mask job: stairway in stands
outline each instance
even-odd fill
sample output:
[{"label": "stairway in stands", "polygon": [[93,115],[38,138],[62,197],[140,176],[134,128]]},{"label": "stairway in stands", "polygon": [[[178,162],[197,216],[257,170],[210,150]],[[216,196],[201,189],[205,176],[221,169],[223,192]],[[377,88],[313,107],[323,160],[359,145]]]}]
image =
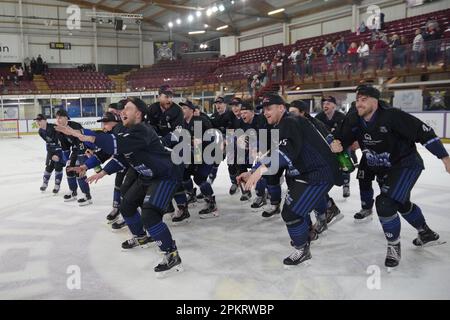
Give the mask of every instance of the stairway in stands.
[{"label": "stairway in stands", "polygon": [[34,83],[38,92],[39,93],[43,94],[47,94],[51,93],[51,91],[46,80],[45,79],[42,75],[34,75],[33,79],[33,83]]}]

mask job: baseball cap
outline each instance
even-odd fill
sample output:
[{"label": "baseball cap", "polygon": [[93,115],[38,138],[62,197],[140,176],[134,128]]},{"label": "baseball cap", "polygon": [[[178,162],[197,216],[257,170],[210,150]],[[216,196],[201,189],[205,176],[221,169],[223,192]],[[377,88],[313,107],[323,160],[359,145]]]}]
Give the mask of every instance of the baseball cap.
[{"label": "baseball cap", "polygon": [[56,116],[65,117],[69,118],[67,111],[63,109],[59,109],[56,113]]},{"label": "baseball cap", "polygon": [[216,98],[214,102],[215,103],[225,103],[225,101],[224,97],[220,96]]},{"label": "baseball cap", "polygon": [[233,97],[229,104],[230,105],[241,105],[242,103],[242,99],[237,97]]},{"label": "baseball cap", "polygon": [[272,105],[285,105],[285,101],[284,100],[281,96],[274,94],[267,94],[269,95],[265,95],[262,101],[262,106],[265,107]]},{"label": "baseball cap", "polygon": [[173,96],[174,93],[173,92],[169,85],[162,85],[161,87],[160,85],[159,92],[158,90],[159,95],[164,94],[168,96]]},{"label": "baseball cap", "polygon": [[105,112],[101,119],[97,120],[97,122],[120,122],[121,120],[119,116],[111,112]]},{"label": "baseball cap", "polygon": [[336,99],[332,96],[325,96],[327,97],[322,97],[321,103],[322,101],[322,103],[326,102],[330,102],[336,104],[337,104],[337,103]]},{"label": "baseball cap", "polygon": [[128,99],[127,97],[127,102],[132,102],[142,114],[142,119],[145,119],[145,117],[148,111],[148,107],[146,103],[142,100],[140,98],[134,97],[129,97]]},{"label": "baseball cap", "polygon": [[43,120],[47,120],[47,118],[42,114],[38,114],[36,118],[32,120],[36,120],[38,121]]},{"label": "baseball cap", "polygon": [[290,107],[292,107],[296,108],[301,112],[306,112],[308,113],[310,109],[310,107],[307,103],[302,100],[295,100],[291,102]]},{"label": "baseball cap", "polygon": [[379,100],[381,94],[379,90],[374,87],[370,85],[365,84],[363,85],[359,85],[356,89],[356,94],[358,95],[362,95],[375,98],[375,99]]},{"label": "baseball cap", "polygon": [[255,111],[255,109],[253,105],[250,101],[243,101],[241,105],[241,111],[244,110]]},{"label": "baseball cap", "polygon": [[193,110],[195,109],[195,105],[189,100],[184,101],[186,102],[180,102],[179,105],[182,106],[186,106],[191,109]]}]

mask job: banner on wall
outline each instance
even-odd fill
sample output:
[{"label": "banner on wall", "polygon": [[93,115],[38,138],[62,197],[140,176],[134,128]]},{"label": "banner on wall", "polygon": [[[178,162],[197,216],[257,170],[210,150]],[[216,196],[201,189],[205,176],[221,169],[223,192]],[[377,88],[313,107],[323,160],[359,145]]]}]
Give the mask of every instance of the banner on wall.
[{"label": "banner on wall", "polygon": [[154,42],[154,49],[155,53],[154,54],[156,61],[167,60],[173,60],[176,58],[175,51],[175,43],[172,41],[165,41],[161,42]]},{"label": "banner on wall", "polygon": [[19,62],[21,61],[20,56],[20,40],[18,35],[0,34],[0,63],[8,63]]},{"label": "banner on wall", "polygon": [[395,90],[394,93],[393,106],[407,112],[419,112],[423,110],[423,103],[422,90]]}]

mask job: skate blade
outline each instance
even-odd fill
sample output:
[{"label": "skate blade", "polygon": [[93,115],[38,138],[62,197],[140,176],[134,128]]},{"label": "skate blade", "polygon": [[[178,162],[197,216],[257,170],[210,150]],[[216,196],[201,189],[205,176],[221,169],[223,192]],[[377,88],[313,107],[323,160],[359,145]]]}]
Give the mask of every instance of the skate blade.
[{"label": "skate blade", "polygon": [[184,272],[184,268],[182,264],[178,264],[180,265],[175,266],[169,270],[160,272],[156,272],[156,278],[159,279],[163,279],[167,277],[171,274]]},{"label": "skate blade", "polygon": [[271,220],[277,217],[280,217],[280,214],[278,213],[276,214],[274,214],[268,217],[260,216],[264,219],[262,220]]},{"label": "skate blade", "polygon": [[396,267],[386,267],[386,269],[387,273],[391,273],[397,270],[399,266],[394,266]]},{"label": "skate blade", "polygon": [[365,218],[361,219],[354,219],[354,223],[357,224],[364,224],[372,221],[373,220],[373,216],[372,215]]},{"label": "skate blade", "polygon": [[64,202],[72,202],[77,200],[77,198],[73,198],[69,199],[64,199]]},{"label": "skate blade", "polygon": [[328,224],[327,222],[328,226],[330,226],[343,219],[344,217],[345,216],[341,213],[339,214],[332,219]]},{"label": "skate blade", "polygon": [[302,268],[307,268],[311,266],[311,262],[309,258],[308,260],[302,262],[296,265],[283,265],[284,269],[287,270],[294,270],[299,268],[304,269]]},{"label": "skate blade", "polygon": [[251,208],[251,211],[254,212],[261,212],[261,210],[264,210],[263,206],[262,206],[258,208]]},{"label": "skate blade", "polygon": [[178,226],[185,225],[189,223],[190,223],[190,218],[186,218],[188,219],[185,219],[181,221],[173,222],[172,220],[172,226]]},{"label": "skate blade", "polygon": [[422,245],[416,246],[418,248],[424,248],[436,246],[446,244],[447,242],[448,241],[444,241],[437,239],[439,240],[433,241],[431,241],[427,243]]},{"label": "skate blade", "polygon": [[126,224],[124,227],[117,229],[110,228],[111,232],[113,233],[117,233],[127,229],[126,226]]},{"label": "skate blade", "polygon": [[150,242],[149,244],[141,245],[128,249],[121,248],[121,251],[124,252],[128,252],[132,251],[136,249],[146,249],[151,247],[151,246]]},{"label": "skate blade", "polygon": [[92,201],[88,201],[88,202],[79,203],[79,206],[82,207],[90,205],[94,204],[93,203]]},{"label": "skate blade", "polygon": [[219,217],[219,214],[216,210],[216,212],[205,214],[199,215],[199,218],[202,219],[208,219],[215,218]]}]

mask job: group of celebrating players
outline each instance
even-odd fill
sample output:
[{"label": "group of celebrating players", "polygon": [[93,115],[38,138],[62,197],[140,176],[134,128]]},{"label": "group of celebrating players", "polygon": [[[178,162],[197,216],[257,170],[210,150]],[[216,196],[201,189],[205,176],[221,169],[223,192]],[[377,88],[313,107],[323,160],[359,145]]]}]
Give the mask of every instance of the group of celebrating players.
[{"label": "group of celebrating players", "polygon": [[[127,227],[134,237],[122,243],[123,250],[147,246],[154,241],[164,254],[162,261],[153,269],[159,274],[183,270],[178,248],[162,215],[170,213],[174,225],[190,219],[189,204],[202,201],[206,205],[198,213],[201,218],[219,217],[218,207],[213,188],[219,165],[226,158],[231,185],[229,192],[231,196],[241,191],[240,201],[245,203],[252,198],[251,190],[255,189],[256,195],[251,205],[252,210],[261,210],[264,219],[282,214],[294,251],[282,261],[285,266],[297,265],[311,259],[310,245],[333,223],[344,217],[328,193],[333,186],[343,186],[343,197],[350,196],[350,172],[342,167],[335,154],[348,153],[355,159],[354,150],[360,148],[362,152],[357,174],[360,190],[361,210],[354,215],[355,221],[370,221],[375,207],[387,241],[386,268],[397,267],[401,258],[400,235],[400,215],[419,232],[413,243],[416,247],[442,243],[438,234],[429,228],[419,206],[410,201],[411,190],[425,167],[414,143],[420,143],[444,163],[446,172],[450,173],[450,158],[440,139],[436,136],[432,128],[410,114],[388,106],[380,97],[380,91],[369,85],[362,85],[356,88],[356,101],[347,114],[336,111],[337,103],[334,97],[329,96],[322,99],[323,111],[313,118],[309,113],[309,105],[299,99],[288,104],[278,94],[267,94],[256,108],[252,102],[233,97],[228,103],[221,96],[215,100],[216,111],[209,117],[189,100],[176,104],[173,100],[173,91],[167,85],[160,88],[157,102],[149,106],[139,98],[128,98],[112,104],[98,122],[102,122],[103,131],[92,131],[69,119],[67,112],[61,109],[56,112],[56,124],[48,123],[46,117],[41,114],[35,119],[39,126],[39,134],[46,142],[47,156],[41,192],[47,189],[51,174],[55,170],[55,185],[53,192],[58,194],[65,166],[70,193],[63,196],[65,201],[78,201],[80,206],[93,204],[89,185],[107,175],[116,174],[113,195],[113,210],[106,216],[113,229]],[[203,151],[209,148],[217,161],[208,161]],[[375,178],[380,188],[380,194],[375,197],[372,185]],[[287,187],[287,193],[282,206],[282,190],[283,178]],[[93,168],[96,173],[88,178],[85,172]],[[78,185],[84,197],[77,199]],[[239,149],[244,150],[244,159],[239,157]],[[174,161],[175,156],[183,157],[183,161]],[[242,128],[243,135],[232,134]],[[315,215],[314,225],[310,215],[313,211]],[[269,133],[262,138],[262,132]]]}]

